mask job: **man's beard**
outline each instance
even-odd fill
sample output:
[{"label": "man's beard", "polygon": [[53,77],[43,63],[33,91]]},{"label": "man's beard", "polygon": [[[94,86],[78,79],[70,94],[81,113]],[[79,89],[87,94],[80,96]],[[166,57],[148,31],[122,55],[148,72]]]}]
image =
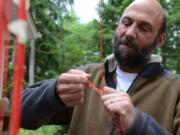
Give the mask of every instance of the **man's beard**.
[{"label": "man's beard", "polygon": [[[140,44],[139,46],[136,42],[128,41],[126,37],[118,38],[116,35],[114,38],[113,45],[112,43],[113,47],[114,55],[118,62],[120,66],[128,68],[135,68],[140,67],[147,63],[147,61],[149,61],[151,55],[153,50],[155,49],[157,41],[157,37],[152,43],[144,45],[144,47],[142,48],[140,48]],[[123,48],[122,49],[122,46],[120,50],[119,46],[123,45],[127,47],[128,48]]]}]

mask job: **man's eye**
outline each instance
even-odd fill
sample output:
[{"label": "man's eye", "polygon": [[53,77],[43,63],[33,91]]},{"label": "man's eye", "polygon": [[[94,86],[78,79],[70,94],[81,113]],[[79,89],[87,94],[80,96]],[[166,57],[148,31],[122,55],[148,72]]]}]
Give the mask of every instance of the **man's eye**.
[{"label": "man's eye", "polygon": [[122,23],[126,26],[129,26],[131,24],[130,20],[126,19],[125,20],[124,19]]},{"label": "man's eye", "polygon": [[141,27],[140,30],[144,32],[148,32],[149,30],[149,28],[145,27]]},{"label": "man's eye", "polygon": [[151,26],[148,24],[139,24],[139,26],[138,26],[140,30],[140,31],[145,32],[150,32],[151,30]]},{"label": "man's eye", "polygon": [[147,32],[148,30],[148,29],[143,27],[142,26],[141,31]]}]

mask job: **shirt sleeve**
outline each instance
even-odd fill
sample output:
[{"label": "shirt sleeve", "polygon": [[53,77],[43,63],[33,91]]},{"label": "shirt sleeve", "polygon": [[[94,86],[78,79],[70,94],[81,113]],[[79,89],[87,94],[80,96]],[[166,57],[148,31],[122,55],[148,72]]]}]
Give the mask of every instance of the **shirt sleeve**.
[{"label": "shirt sleeve", "polygon": [[56,87],[57,79],[51,79],[53,80],[48,80],[37,83],[31,86],[24,91],[22,95],[22,115],[21,124],[22,128],[31,129],[35,129],[41,126],[41,125],[50,124],[69,124],[71,117],[71,113],[73,109],[74,108],[69,108],[65,106],[61,100],[57,98],[56,93]]},{"label": "shirt sleeve", "polygon": [[166,131],[161,127],[160,126],[152,117],[144,113],[139,111],[140,110],[136,110],[136,114],[137,114],[134,122],[132,126],[125,134],[126,135],[173,135],[171,134]]},{"label": "shirt sleeve", "polygon": [[173,125],[175,134],[174,132],[175,135],[180,135],[180,97],[179,100],[177,103],[176,111],[175,115],[175,119]]}]

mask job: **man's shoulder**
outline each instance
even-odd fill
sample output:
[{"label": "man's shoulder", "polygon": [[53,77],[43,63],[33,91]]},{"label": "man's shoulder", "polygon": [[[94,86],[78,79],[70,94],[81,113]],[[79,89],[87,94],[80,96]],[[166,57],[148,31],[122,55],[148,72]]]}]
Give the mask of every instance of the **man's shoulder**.
[{"label": "man's shoulder", "polygon": [[180,74],[178,74],[168,70],[164,70],[162,76],[161,76],[165,81],[171,88],[171,89],[175,89],[177,92],[177,88],[180,93]]},{"label": "man's shoulder", "polygon": [[161,73],[161,76],[166,77],[179,78],[180,80],[180,74],[174,72],[166,69],[162,71],[164,72]]},{"label": "man's shoulder", "polygon": [[77,68],[84,71],[88,73],[90,73],[100,70],[103,65],[103,63],[90,63],[92,64],[87,64],[83,66]]}]

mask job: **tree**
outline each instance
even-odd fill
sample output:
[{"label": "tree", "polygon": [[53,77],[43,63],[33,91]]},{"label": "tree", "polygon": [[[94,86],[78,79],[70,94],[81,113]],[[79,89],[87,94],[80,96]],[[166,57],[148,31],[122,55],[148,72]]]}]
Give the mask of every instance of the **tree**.
[{"label": "tree", "polygon": [[37,40],[36,43],[35,49],[36,53],[35,70],[35,81],[39,81],[44,79],[53,77],[57,75],[57,72],[60,72],[58,68],[59,64],[63,61],[63,57],[60,55],[63,53],[64,39],[64,34],[67,32],[62,28],[63,24],[63,20],[68,17],[69,10],[67,9],[71,7],[71,4],[73,4],[73,0],[31,0],[31,8],[30,10],[34,19],[34,21],[38,30],[42,34],[42,38]]},{"label": "tree", "polygon": [[180,41],[180,37],[179,39],[180,31],[180,19],[179,21],[180,13],[180,1],[176,0],[168,1],[163,0],[165,1],[160,0],[162,1],[160,1],[166,10],[167,12],[168,17],[167,18],[167,38],[165,46],[162,48],[161,53],[164,59],[164,62],[168,68],[172,69],[178,73],[180,73],[180,67],[179,69],[180,63],[180,55],[178,55],[180,51],[180,45],[179,47]]},{"label": "tree", "polygon": [[72,12],[69,19],[65,21],[63,27],[68,33],[65,37],[64,40],[64,45],[65,43],[64,50],[64,60],[62,64],[61,62],[61,69],[63,69],[66,71],[70,68],[72,68],[84,65],[85,64],[90,63],[99,62],[100,58],[99,49],[99,41],[98,37],[99,33],[98,29],[96,29],[97,25],[99,25],[97,21],[95,21],[95,20],[87,24],[81,24],[78,22],[78,18],[76,16],[74,12]]}]

